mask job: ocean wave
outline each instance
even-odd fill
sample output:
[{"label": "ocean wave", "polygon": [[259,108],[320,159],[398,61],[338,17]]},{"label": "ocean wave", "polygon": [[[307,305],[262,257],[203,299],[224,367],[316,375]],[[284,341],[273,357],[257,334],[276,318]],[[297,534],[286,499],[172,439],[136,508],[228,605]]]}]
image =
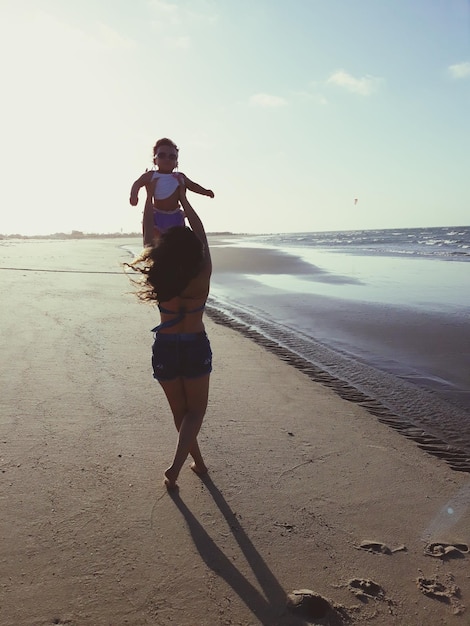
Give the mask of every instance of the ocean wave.
[{"label": "ocean wave", "polygon": [[438,228],[398,229],[294,233],[286,233],[250,236],[250,240],[283,248],[298,247],[335,249],[366,254],[389,255],[404,255],[458,261],[470,261],[470,227],[440,227]]}]

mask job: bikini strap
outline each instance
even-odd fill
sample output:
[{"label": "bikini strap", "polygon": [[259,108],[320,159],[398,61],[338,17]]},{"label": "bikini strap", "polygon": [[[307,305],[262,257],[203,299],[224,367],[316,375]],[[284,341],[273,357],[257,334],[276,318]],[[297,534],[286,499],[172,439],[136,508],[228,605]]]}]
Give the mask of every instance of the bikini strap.
[{"label": "bikini strap", "polygon": [[187,311],[186,310],[186,314],[189,314],[198,312],[205,309],[206,304],[205,303],[200,306],[194,309]]},{"label": "bikini strap", "polygon": [[163,329],[171,327],[181,322],[187,314],[195,313],[200,311],[205,308],[205,303],[202,305],[194,309],[187,311],[181,308],[179,312],[177,312],[167,309],[158,304],[159,311],[166,314],[173,314],[177,316],[174,319],[163,322],[151,330],[151,332],[157,332]]}]

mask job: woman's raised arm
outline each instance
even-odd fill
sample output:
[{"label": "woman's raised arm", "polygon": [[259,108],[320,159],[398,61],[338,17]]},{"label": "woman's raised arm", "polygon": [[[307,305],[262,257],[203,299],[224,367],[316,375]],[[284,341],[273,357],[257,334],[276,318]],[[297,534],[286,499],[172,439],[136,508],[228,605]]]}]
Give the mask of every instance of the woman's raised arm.
[{"label": "woman's raised arm", "polygon": [[191,228],[195,234],[202,242],[205,250],[205,258],[208,265],[211,265],[210,251],[206,234],[203,224],[201,220],[187,198],[185,186],[180,183],[180,201],[190,225]]}]

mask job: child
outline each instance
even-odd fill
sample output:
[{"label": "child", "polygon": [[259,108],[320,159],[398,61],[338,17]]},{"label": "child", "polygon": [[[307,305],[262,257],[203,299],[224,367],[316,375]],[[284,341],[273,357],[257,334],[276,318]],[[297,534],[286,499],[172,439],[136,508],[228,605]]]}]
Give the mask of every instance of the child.
[{"label": "child", "polygon": [[175,143],[166,137],[157,141],[153,149],[153,161],[158,169],[145,172],[132,186],[130,194],[130,204],[135,207],[138,203],[138,193],[141,187],[145,186],[147,191],[147,197],[144,210],[143,221],[143,235],[144,247],[152,246],[159,235],[174,226],[184,226],[185,215],[181,209],[179,200],[180,194],[180,182],[184,184],[186,188],[196,193],[214,198],[214,193],[210,190],[206,189],[191,180],[182,173],[173,171],[178,165],[178,149]]}]

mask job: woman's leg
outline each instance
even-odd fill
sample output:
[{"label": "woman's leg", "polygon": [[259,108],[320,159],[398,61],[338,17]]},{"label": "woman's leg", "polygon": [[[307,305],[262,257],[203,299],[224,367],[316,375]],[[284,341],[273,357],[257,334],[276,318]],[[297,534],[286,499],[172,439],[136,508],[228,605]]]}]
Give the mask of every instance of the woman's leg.
[{"label": "woman's leg", "polygon": [[[171,381],[160,382],[171,408],[174,419],[175,426],[178,432],[179,432],[183,419],[187,412],[188,408],[183,381],[182,377]],[[194,461],[192,468],[196,473],[205,473],[207,470],[200,451],[197,440],[196,440],[190,450],[190,454]]]},{"label": "woman's leg", "polygon": [[179,378],[172,381],[161,381],[160,383],[166,395],[174,417],[175,425],[179,433],[178,441],[174,459],[172,464],[165,473],[167,486],[171,488],[176,487],[176,479],[189,453],[195,459],[191,467],[197,474],[204,474],[207,470],[198,445],[197,438],[207,407],[209,384],[209,375],[195,379],[185,379]]}]

